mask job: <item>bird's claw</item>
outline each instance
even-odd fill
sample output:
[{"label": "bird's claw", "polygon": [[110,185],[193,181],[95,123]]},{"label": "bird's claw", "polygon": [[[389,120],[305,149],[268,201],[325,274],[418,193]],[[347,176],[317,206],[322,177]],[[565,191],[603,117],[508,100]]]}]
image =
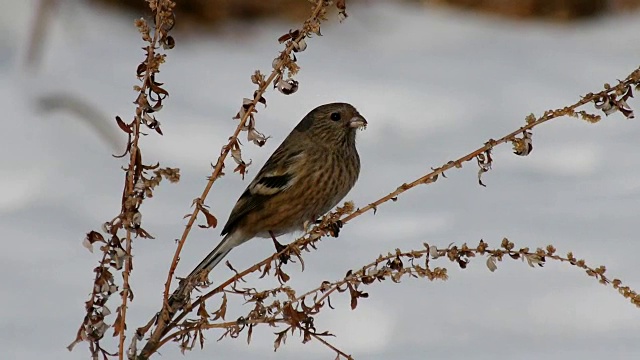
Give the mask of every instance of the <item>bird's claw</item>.
[{"label": "bird's claw", "polygon": [[[279,255],[279,259],[283,264],[287,264],[288,260],[290,259],[290,255],[289,254],[285,252],[286,253],[282,253]],[[276,240],[275,242],[274,240],[274,244],[276,248],[276,252],[280,253],[281,252],[287,248],[285,247],[287,246],[283,245]]]},{"label": "bird's claw", "polygon": [[328,225],[329,227],[330,235],[337,238],[339,235],[340,230],[343,226],[343,222],[340,220],[336,220],[336,221]]},{"label": "bird's claw", "polygon": [[[273,242],[277,253],[280,253],[285,250],[287,246],[283,245],[278,241],[277,240],[273,234],[274,233],[271,233]],[[286,253],[283,253],[278,256],[280,260],[283,264],[287,264],[288,260],[290,259],[290,255]]]},{"label": "bird's claw", "polygon": [[281,253],[283,254],[280,254],[279,259],[283,264],[287,264],[289,259],[290,259],[290,255],[285,253]]}]

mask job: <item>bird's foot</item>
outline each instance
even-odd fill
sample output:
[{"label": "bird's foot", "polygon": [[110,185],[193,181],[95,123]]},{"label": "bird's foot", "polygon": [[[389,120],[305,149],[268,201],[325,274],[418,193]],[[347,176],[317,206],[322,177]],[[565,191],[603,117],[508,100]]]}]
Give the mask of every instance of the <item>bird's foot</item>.
[{"label": "bird's foot", "polygon": [[[271,236],[277,253],[279,253],[286,249],[286,246],[281,244],[276,238],[273,232],[269,231],[269,232]],[[290,259],[290,255],[286,253],[283,253],[278,256],[280,260],[283,264],[287,264],[288,260]]]},{"label": "bird's foot", "polygon": [[334,222],[330,224],[329,223],[329,227],[330,235],[337,238],[339,235],[340,230],[343,226],[343,222],[340,220],[338,220]]}]

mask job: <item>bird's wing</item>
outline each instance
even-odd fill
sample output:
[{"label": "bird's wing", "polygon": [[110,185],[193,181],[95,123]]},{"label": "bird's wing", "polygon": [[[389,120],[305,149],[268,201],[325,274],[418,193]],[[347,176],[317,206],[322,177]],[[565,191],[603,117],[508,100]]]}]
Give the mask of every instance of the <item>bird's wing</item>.
[{"label": "bird's wing", "polygon": [[297,180],[300,172],[297,168],[304,162],[305,154],[304,150],[300,149],[292,151],[291,146],[286,146],[284,142],[270,157],[259,172],[240,197],[235,205],[225,226],[222,231],[222,236],[231,232],[238,222],[248,213],[263,206],[265,202],[277,194],[286,190],[292,186]]}]

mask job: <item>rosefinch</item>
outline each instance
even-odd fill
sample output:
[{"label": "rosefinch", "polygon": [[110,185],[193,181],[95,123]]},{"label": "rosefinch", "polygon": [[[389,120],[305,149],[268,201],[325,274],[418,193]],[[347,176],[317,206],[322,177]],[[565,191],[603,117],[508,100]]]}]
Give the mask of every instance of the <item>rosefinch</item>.
[{"label": "rosefinch", "polygon": [[277,242],[276,236],[303,229],[304,223],[314,221],[327,212],[346,196],[357,180],[360,168],[360,161],[355,144],[356,131],[368,123],[351,104],[343,103],[332,103],[317,107],[305,116],[270,157],[237,201],[222,231],[224,237],[217,247],[190,273],[190,278],[204,270],[209,272],[235,247],[255,237],[272,238],[278,251],[284,247]]}]

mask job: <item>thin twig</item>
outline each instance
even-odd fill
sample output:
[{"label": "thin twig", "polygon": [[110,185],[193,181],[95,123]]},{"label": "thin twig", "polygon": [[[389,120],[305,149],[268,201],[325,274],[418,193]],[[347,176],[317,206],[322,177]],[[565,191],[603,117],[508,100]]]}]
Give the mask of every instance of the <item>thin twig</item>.
[{"label": "thin twig", "polygon": [[[461,167],[464,162],[469,161],[486,152],[491,150],[496,146],[512,141],[518,135],[524,132],[553,119],[574,114],[575,110],[580,107],[596,100],[607,94],[616,91],[612,88],[595,94],[587,94],[579,101],[570,106],[561,109],[549,110],[545,114],[534,121],[508,134],[497,140],[488,140],[485,145],[454,161],[451,161],[417,179],[412,182],[403,184],[394,191],[347,216],[341,220],[344,224],[370,210],[374,210],[380,205],[395,198],[406,191],[419,185],[435,182],[438,176],[455,167]],[[634,73],[637,77],[640,68],[638,68],[624,81],[620,84],[627,86],[637,83],[638,80],[633,77]]]},{"label": "thin twig", "polygon": [[328,347],[338,354],[346,359],[350,360],[354,359],[351,356],[338,349],[334,346],[316,334],[311,334],[311,336],[322,343],[326,346]]},{"label": "thin twig", "polygon": [[[119,360],[123,360],[125,353],[126,327],[127,304],[130,291],[129,279],[132,268],[132,235],[131,226],[126,226],[126,249],[125,268],[123,272],[123,287],[121,293],[122,302],[120,311],[122,326],[120,326],[118,353]],[[132,196],[134,192],[135,184],[137,160],[139,150],[138,145],[141,133],[140,134],[141,116],[135,116],[132,125],[132,137],[128,171],[126,173],[125,198]],[[154,32],[152,40],[148,47],[147,58],[146,63],[151,63],[155,55],[155,51],[160,35],[158,28],[162,27],[163,17],[160,11],[155,11],[155,19],[156,29]],[[146,86],[152,73],[151,66],[145,73],[142,83],[143,85],[140,90],[140,94],[144,94],[146,90]],[[142,106],[137,104],[139,111],[142,111]],[[126,211],[123,207],[123,212]]]},{"label": "thin twig", "polygon": [[[594,278],[604,285],[610,285],[633,304],[640,307],[640,296],[633,290],[626,286],[622,286],[622,282],[616,278],[612,280],[605,276],[606,268],[602,266],[593,267],[588,265],[583,259],[577,259],[570,251],[566,256],[558,255],[556,248],[550,245],[543,249],[530,250],[526,248],[515,249],[515,244],[505,238],[499,248],[489,248],[485,241],[480,241],[477,247],[469,248],[466,244],[444,248],[438,248],[425,244],[424,249],[407,251],[403,252],[399,250],[380,257],[355,271],[351,271],[342,279],[332,282],[322,282],[319,286],[300,295],[290,301],[299,308],[316,311],[323,307],[330,294],[349,284],[356,290],[361,284],[371,284],[376,281],[391,279],[398,283],[403,275],[425,278],[429,280],[448,280],[446,268],[437,267],[432,269],[430,263],[437,259],[444,259],[457,264],[465,268],[472,259],[477,256],[485,256],[487,260],[487,265],[492,272],[497,268],[496,262],[506,259],[526,261],[530,267],[540,267],[549,259],[567,263],[585,271],[587,275]],[[280,302],[275,301],[272,305],[263,308],[264,317],[243,320],[243,326],[249,325],[268,324],[272,326],[279,323],[291,325],[292,318],[282,317],[277,318],[284,308]],[[185,327],[162,338],[161,345],[185,335],[195,330],[238,327],[238,321],[215,323],[204,321],[198,324],[185,324]],[[314,301],[314,306],[301,306],[308,296],[323,294]],[[330,348],[346,358],[350,357],[324,341],[318,339]],[[415,260],[424,258],[424,266],[420,266]],[[400,259],[407,261],[408,265],[398,265],[403,263]],[[353,293],[349,292],[353,298]]]}]

